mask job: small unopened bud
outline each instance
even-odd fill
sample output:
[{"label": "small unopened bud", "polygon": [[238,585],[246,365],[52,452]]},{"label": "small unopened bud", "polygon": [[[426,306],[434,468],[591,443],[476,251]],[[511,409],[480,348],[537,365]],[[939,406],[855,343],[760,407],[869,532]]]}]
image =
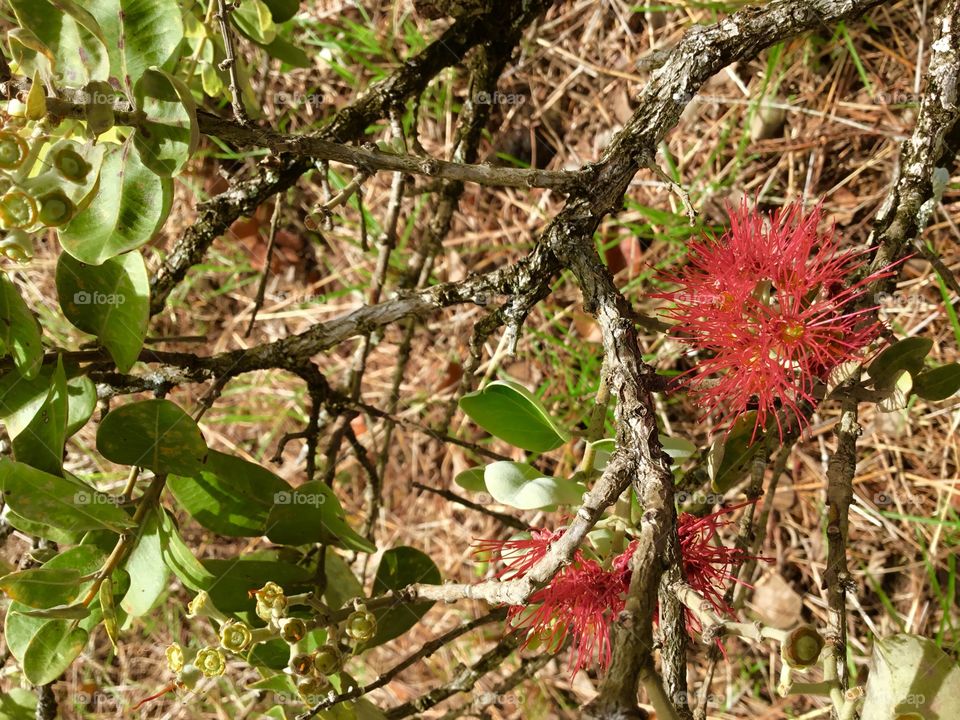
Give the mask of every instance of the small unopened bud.
[{"label": "small unopened bud", "polygon": [[325,644],[318,649],[314,657],[314,667],[319,674],[324,675],[333,675],[341,670],[343,663],[343,657],[341,652],[335,645],[329,644]]},{"label": "small unopened bud", "polygon": [[298,693],[303,700],[311,704],[318,702],[320,698],[319,696],[330,688],[330,684],[326,677],[320,676],[310,676],[299,679],[296,686]]},{"label": "small unopened bud", "polygon": [[27,263],[33,256],[33,245],[32,238],[24,232],[20,230],[15,229],[9,231],[4,237],[0,238],[0,252],[9,259],[21,263]]},{"label": "small unopened bud", "polygon": [[196,617],[208,617],[224,624],[230,620],[215,607],[207,592],[201,590],[188,605],[188,609],[187,616],[191,618]]},{"label": "small unopened bud", "polygon": [[183,668],[178,677],[178,681],[185,689],[192,690],[196,688],[198,682],[204,675],[198,667],[192,664],[186,664]]},{"label": "small unopened bud", "polygon": [[781,653],[784,661],[793,668],[805,668],[814,665],[818,660],[825,643],[824,639],[814,627],[805,625],[792,630],[782,644]]}]

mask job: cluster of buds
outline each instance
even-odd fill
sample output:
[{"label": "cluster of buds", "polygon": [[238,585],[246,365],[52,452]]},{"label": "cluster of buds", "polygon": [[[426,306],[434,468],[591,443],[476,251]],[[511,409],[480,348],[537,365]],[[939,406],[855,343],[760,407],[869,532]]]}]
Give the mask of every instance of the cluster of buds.
[{"label": "cluster of buds", "polygon": [[[202,590],[188,604],[188,617],[211,619],[218,627],[219,647],[203,647],[189,653],[176,642],[166,649],[167,666],[176,676],[176,681],[144,703],[174,688],[194,690],[201,678],[212,678],[224,675],[228,653],[245,657],[256,644],[278,639],[285,641],[289,646],[289,659],[286,672],[293,680],[302,699],[308,703],[316,702],[320,695],[331,688],[330,677],[340,674],[347,658],[376,635],[376,617],[361,603],[357,602],[353,609],[341,623],[327,626],[324,643],[319,647],[307,644],[310,631],[325,627],[321,621],[288,615],[290,608],[296,605],[312,606],[314,602],[308,594],[288,597],[278,583],[268,582],[262,587],[249,593],[256,601],[255,614],[266,623],[265,627],[253,628],[243,621],[228,616],[217,608],[208,594]],[[345,638],[342,643],[337,640],[341,635]]]},{"label": "cluster of buds", "polygon": [[43,149],[49,140],[43,121],[28,124],[24,118],[9,117],[0,132],[0,228],[3,232],[0,242],[0,252],[9,259],[22,263],[27,262],[33,255],[33,246],[30,236],[47,228],[62,227],[76,215],[77,207],[69,191],[80,186],[86,188],[93,168],[77,149],[83,147],[67,139],[51,146],[40,167],[40,172],[35,172]]}]

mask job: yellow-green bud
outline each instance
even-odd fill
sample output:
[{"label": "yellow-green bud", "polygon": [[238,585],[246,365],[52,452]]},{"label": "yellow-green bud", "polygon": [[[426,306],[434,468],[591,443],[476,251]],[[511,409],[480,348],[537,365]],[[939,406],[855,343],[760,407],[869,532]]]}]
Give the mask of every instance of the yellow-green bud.
[{"label": "yellow-green bud", "polygon": [[22,191],[14,190],[5,194],[0,200],[0,220],[6,228],[22,228],[32,225],[37,220],[37,207],[33,198]]},{"label": "yellow-green bud", "polygon": [[302,699],[310,704],[314,704],[320,700],[320,695],[330,688],[330,684],[326,677],[320,676],[310,676],[302,678],[297,681],[297,689],[298,693]]},{"label": "yellow-green bud", "polygon": [[179,684],[189,690],[195,689],[199,681],[204,675],[197,666],[188,663],[183,668],[178,677]]},{"label": "yellow-green bud", "polygon": [[211,599],[206,591],[201,591],[188,603],[187,613],[187,617],[191,618],[196,617],[208,617],[216,620],[224,624],[230,620],[214,606]]},{"label": "yellow-green bud", "polygon": [[217,677],[223,675],[226,668],[226,661],[224,656],[217,648],[202,648],[198,653],[194,661],[196,666],[205,677]]},{"label": "yellow-green bud", "polygon": [[289,668],[295,675],[302,676],[306,676],[310,674],[313,666],[313,659],[312,655],[300,653],[290,658],[289,663]]},{"label": "yellow-green bud", "polygon": [[359,642],[365,642],[370,640],[374,637],[376,630],[376,619],[374,615],[365,609],[360,609],[350,614],[345,622],[344,632],[348,637]]},{"label": "yellow-green bud", "polygon": [[282,639],[290,644],[294,644],[303,639],[307,631],[306,623],[301,618],[287,618],[280,621],[280,634]]},{"label": "yellow-green bud", "polygon": [[257,599],[256,608],[256,614],[262,619],[267,622],[273,619],[278,619],[284,616],[288,602],[283,590],[280,586],[273,582],[267,582],[260,590],[254,591]]},{"label": "yellow-green bud", "polygon": [[47,227],[58,227],[67,223],[73,216],[75,212],[75,207],[72,201],[60,189],[42,195],[39,199],[39,219]]},{"label": "yellow-green bud", "polygon": [[165,653],[168,667],[172,673],[178,674],[184,669],[185,661],[183,649],[178,643],[174,643],[167,647]]},{"label": "yellow-green bud", "polygon": [[322,675],[332,675],[339,672],[343,664],[343,657],[341,652],[335,645],[329,644],[325,644],[318,649],[314,657],[314,667],[316,671]]},{"label": "yellow-green bud", "polygon": [[53,163],[60,175],[66,179],[76,183],[83,182],[87,177],[91,169],[90,164],[78,153],[73,149],[69,147],[63,147],[56,151],[53,159]]},{"label": "yellow-green bud", "polygon": [[22,165],[28,154],[28,147],[26,141],[17,134],[5,131],[0,131],[0,169],[7,170],[12,170],[18,168]]},{"label": "yellow-green bud", "polygon": [[24,232],[17,229],[9,231],[4,237],[0,238],[0,252],[9,259],[21,263],[27,263],[33,256],[33,245],[32,238]]},{"label": "yellow-green bud", "polygon": [[220,629],[219,634],[221,646],[226,650],[237,653],[242,653],[250,644],[252,640],[252,632],[249,626],[245,622],[232,620],[223,624]]}]

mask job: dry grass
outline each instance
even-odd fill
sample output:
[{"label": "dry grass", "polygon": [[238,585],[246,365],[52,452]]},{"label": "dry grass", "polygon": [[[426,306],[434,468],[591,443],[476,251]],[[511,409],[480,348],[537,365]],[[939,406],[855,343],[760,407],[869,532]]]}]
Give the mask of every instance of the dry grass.
[{"label": "dry grass", "polygon": [[[662,162],[689,189],[706,225],[723,224],[723,205],[747,194],[772,207],[796,197],[823,205],[851,245],[861,244],[895,169],[899,141],[910,130],[928,36],[916,3],[900,2],[879,9],[843,34],[800,38],[722,73],[709,82],[663,145]],[[864,410],[850,534],[850,563],[858,589],[852,620],[852,650],[859,666],[874,636],[902,630],[941,638],[946,649],[957,643],[956,576],[958,449],[956,400],[931,405],[920,401],[901,414]],[[667,12],[637,13],[623,0],[567,2],[544,19],[502,80],[501,90],[524,101],[499,104],[489,131],[513,133],[512,149],[530,132],[540,133],[557,149],[549,167],[577,167],[594,159],[628,114],[648,72],[636,62],[652,51],[670,46],[692,23],[712,21],[715,6],[737,7],[739,3],[671,3]],[[248,346],[293,333],[363,303],[376,255],[359,247],[357,210],[348,207],[322,239],[303,223],[322,196],[319,186],[303,181],[284,207],[281,228],[289,234],[252,337],[246,338],[270,211],[217,243],[205,267],[193,271],[153,330],[156,335],[204,334],[209,352]],[[413,481],[447,488],[455,474],[474,462],[459,448],[446,448],[409,429],[397,428],[386,478],[385,513],[375,529],[381,547],[410,544],[433,556],[447,579],[476,578],[471,540],[503,533],[492,519],[412,488]],[[779,611],[823,625],[825,616],[823,515],[826,466],[837,408],[827,403],[797,445],[780,486],[763,553],[773,559],[759,611],[766,617]],[[556,413],[572,425],[581,421],[597,384],[601,349],[574,285],[564,278],[551,298],[530,317],[517,357],[504,359],[499,369],[544,393]],[[116,656],[102,634],[58,688],[65,717],[121,717],[132,702],[166,682],[161,648],[200,630],[183,619],[184,593],[176,590],[155,616],[128,629]],[[451,281],[520,258],[563,200],[552,193],[469,188],[437,264],[436,278]],[[626,209],[602,225],[600,239],[620,284],[640,309],[654,309],[646,294],[651,267],[676,260],[686,233],[678,199],[648,173],[640,173],[631,187]],[[261,373],[235,379],[202,423],[210,445],[267,464],[281,434],[302,428],[308,408],[304,389],[288,375]],[[459,308],[440,314],[420,329],[401,391],[401,416],[426,425],[437,420],[451,400],[478,308]],[[324,41],[306,49],[318,58],[310,70],[257,73],[253,83],[269,121],[304,130],[329,113],[329,105],[296,109],[275,103],[279,93],[319,94],[340,107],[360,92],[331,69],[337,62],[368,79],[348,36],[327,29]],[[773,651],[734,643],[711,688],[713,718],[787,718],[822,707],[818,701],[776,698]],[[883,315],[897,335],[933,337],[935,362],[956,361],[959,327],[951,324],[930,265],[913,259]],[[349,3],[318,1],[303,10],[303,39],[317,38],[321,23],[337,28],[344,17],[368,24],[383,44],[384,56],[366,59],[387,70],[409,51],[401,29],[411,22],[429,39],[438,27],[411,15],[406,3],[382,3],[365,22]],[[571,682],[563,663],[550,665],[538,680],[489,709],[489,717],[574,717],[576,705],[591,698],[597,678],[582,673]],[[201,700],[158,701],[143,713],[150,718],[253,717],[265,706],[241,685],[252,673],[237,666]],[[388,704],[406,701],[450,677],[456,664],[470,662],[497,628],[444,649],[374,697]],[[451,145],[455,106],[466,90],[463,73],[449,72],[428,91],[420,124],[420,140],[433,155],[446,155]],[[423,624],[399,641],[370,654],[354,669],[359,680],[371,678],[423,642],[479,610],[465,605],[433,608]],[[401,330],[389,329],[370,357],[361,395],[371,405],[386,406]],[[924,238],[954,271],[958,267],[956,214],[960,193],[952,185]],[[195,200],[213,188],[211,160],[178,183],[178,208],[157,248],[165,247],[190,220]],[[432,199],[420,195],[406,203],[401,219],[403,239],[387,282],[395,282],[430,218]],[[666,433],[706,444],[710,429],[696,423],[693,410],[681,396],[659,404]],[[338,469],[338,491],[353,519],[362,519],[364,474],[354,458],[345,456]],[[119,480],[117,468],[99,467],[88,428],[70,446],[71,468]],[[55,252],[50,242],[28,272],[34,304],[50,297]],[[188,523],[184,529],[199,556],[224,556],[266,545],[226,546]],[[302,482],[303,454],[299,441],[290,443],[276,472],[294,483]],[[382,219],[390,180],[381,176],[368,184],[364,203],[376,220]],[[353,345],[318,359],[331,381],[345,380]],[[651,334],[642,343],[656,365],[670,368],[679,349]],[[372,453],[379,451],[380,426],[368,422],[356,427]],[[191,408],[206,388],[177,389],[173,399]],[[780,130],[773,110],[759,107],[761,97],[787,108]],[[67,338],[71,331],[50,312],[42,320]],[[470,438],[479,435],[456,415],[453,427]],[[24,542],[15,536],[7,545],[10,557],[24,550]],[[530,523],[553,523],[556,519],[528,514]],[[230,172],[244,173],[244,164],[225,163]],[[83,691],[100,704],[76,702]]]}]

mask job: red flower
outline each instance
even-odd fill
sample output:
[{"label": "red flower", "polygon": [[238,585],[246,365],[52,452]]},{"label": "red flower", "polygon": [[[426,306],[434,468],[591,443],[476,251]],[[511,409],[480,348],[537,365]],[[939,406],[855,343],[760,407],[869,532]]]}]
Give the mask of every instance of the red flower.
[{"label": "red flower", "polygon": [[655,295],[675,303],[666,313],[678,322],[675,329],[682,341],[707,355],[687,374],[685,383],[697,403],[725,426],[754,404],[757,409],[756,428],[763,428],[770,413],[781,423],[776,411],[780,406],[805,422],[800,403],[817,404],[812,391],[817,380],[825,380],[833,369],[854,357],[879,334],[880,323],[854,308],[872,281],[890,274],[889,267],[846,288],[845,280],[864,265],[863,253],[839,251],[839,239],[832,228],[823,234],[817,230],[822,215],[819,205],[806,214],[797,202],[767,217],[743,203],[730,213],[731,228],[719,238],[707,238],[690,246],[689,261],[678,275],[662,275],[677,286],[676,290]]},{"label": "red flower", "polygon": [[[552,649],[558,649],[570,634],[574,645],[571,655],[571,674],[596,662],[602,671],[609,666],[612,650],[610,632],[611,626],[625,606],[625,597],[631,579],[630,561],[637,545],[635,540],[621,553],[613,557],[606,568],[577,549],[571,563],[559,571],[547,585],[532,595],[528,605],[510,606],[506,623],[511,630],[526,629],[525,647],[536,640],[542,642]],[[688,582],[710,602],[718,612],[733,616],[733,611],[723,600],[723,586],[727,580],[734,579],[728,570],[749,557],[740,550],[711,544],[717,529],[730,523],[719,518],[745,505],[728,507],[701,519],[683,512],[678,518],[678,531],[685,575]],[[482,540],[477,543],[478,552],[491,552],[491,560],[503,561],[504,567],[496,576],[505,580],[522,577],[544,556],[550,545],[563,531],[532,529],[530,538],[504,541]],[[695,620],[688,614],[688,623],[694,624]]]}]

